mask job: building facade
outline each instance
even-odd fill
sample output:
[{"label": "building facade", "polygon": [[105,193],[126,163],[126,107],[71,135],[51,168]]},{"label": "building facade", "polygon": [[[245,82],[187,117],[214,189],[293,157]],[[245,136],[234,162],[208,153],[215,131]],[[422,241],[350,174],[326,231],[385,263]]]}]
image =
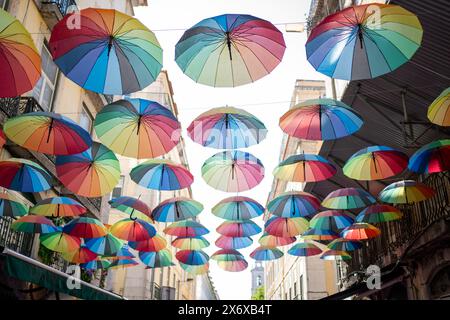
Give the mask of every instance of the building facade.
[{"label": "building facade", "polygon": [[251,270],[251,296],[252,296],[256,293],[257,289],[264,286],[264,267],[261,261],[256,261],[254,266]]}]

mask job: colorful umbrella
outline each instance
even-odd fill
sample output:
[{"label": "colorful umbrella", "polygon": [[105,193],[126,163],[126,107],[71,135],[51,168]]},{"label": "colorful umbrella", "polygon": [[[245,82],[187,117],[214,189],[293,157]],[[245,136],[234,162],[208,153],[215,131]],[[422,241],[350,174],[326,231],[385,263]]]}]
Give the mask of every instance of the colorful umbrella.
[{"label": "colorful umbrella", "polygon": [[391,221],[401,219],[403,215],[401,211],[393,206],[381,204],[376,204],[368,207],[361,211],[356,217],[355,222],[361,222],[373,224]]},{"label": "colorful umbrella", "polygon": [[166,227],[163,231],[165,234],[178,237],[193,237],[202,236],[210,232],[208,229],[198,222],[190,220],[184,220],[175,222]]},{"label": "colorful umbrella", "polygon": [[177,145],[180,135],[180,124],[172,111],[156,102],[142,99],[129,99],[116,101],[106,106],[97,114],[94,124],[95,131],[101,142],[115,152],[125,156],[140,159],[147,158],[154,158],[167,153]]},{"label": "colorful umbrella", "polygon": [[221,249],[217,251],[212,255],[211,254],[211,259],[218,261],[232,261],[245,260],[243,255],[238,251],[234,249]]},{"label": "colorful umbrella", "polygon": [[143,220],[139,219],[132,219],[128,218],[119,221],[112,225],[109,232],[120,239],[128,241],[142,241],[150,239],[156,235],[156,231],[154,227],[149,223]]},{"label": "colorful umbrella", "polygon": [[322,253],[322,250],[317,246],[312,243],[304,242],[300,242],[291,247],[288,251],[288,254],[295,256],[301,256],[303,257],[314,256]]},{"label": "colorful umbrella", "polygon": [[332,209],[340,209],[345,210],[365,207],[376,202],[376,200],[371,194],[364,190],[359,188],[343,188],[334,191],[329,194],[322,202],[322,206]]},{"label": "colorful umbrella", "polygon": [[342,231],[341,234],[342,238],[349,240],[365,240],[369,239],[374,238],[380,235],[381,233],[380,229],[379,229],[372,225],[367,223],[355,223]]},{"label": "colorful umbrella", "polygon": [[12,222],[11,229],[19,232],[32,233],[41,233],[43,234],[56,232],[59,228],[50,220],[42,216],[26,215]]},{"label": "colorful umbrella", "polygon": [[311,219],[309,224],[311,228],[320,229],[333,230],[333,231],[345,228],[353,224],[355,218],[353,214],[342,211],[336,210],[326,210],[328,211],[323,211],[317,214]]},{"label": "colorful umbrella", "polygon": [[358,180],[376,180],[385,179],[400,174],[406,169],[408,162],[408,157],[403,153],[392,148],[383,146],[370,146],[372,147],[365,148],[352,155],[347,161],[343,168],[343,173],[350,178]]},{"label": "colorful umbrella", "polygon": [[263,233],[263,234],[258,241],[261,246],[271,247],[275,247],[284,246],[294,243],[296,241],[296,237],[278,237],[265,233]]},{"label": "colorful umbrella", "polygon": [[329,251],[325,251],[320,258],[324,260],[330,260],[337,261],[350,260],[351,258],[351,257],[347,252],[343,251],[331,250],[327,250]]},{"label": "colorful umbrella", "polygon": [[330,77],[345,80],[357,80],[374,78],[393,71],[409,60],[420,46],[423,32],[420,22],[414,14],[399,6],[373,3],[349,7],[328,16],[312,29],[306,44],[306,51],[308,60],[316,70]]},{"label": "colorful umbrella", "polygon": [[228,192],[239,192],[252,189],[260,183],[264,177],[264,167],[260,160],[249,153],[240,151],[233,150],[220,152],[207,159],[201,168],[202,176],[207,184],[216,189]]},{"label": "colorful umbrella", "polygon": [[406,204],[423,201],[433,196],[435,193],[434,189],[431,188],[422,183],[411,180],[403,180],[401,181],[395,182],[387,186],[380,192],[379,197],[380,200],[387,203]]},{"label": "colorful umbrella", "polygon": [[181,250],[176,253],[176,257],[178,261],[185,264],[192,265],[202,265],[208,262],[209,258],[207,254],[200,250]]},{"label": "colorful umbrella", "polygon": [[339,251],[353,251],[361,248],[362,247],[362,243],[358,241],[354,240],[349,240],[341,238],[333,240],[331,243],[330,242],[327,246],[329,249]]},{"label": "colorful umbrella", "polygon": [[2,76],[2,81],[0,81],[0,97],[14,97],[19,96],[33,89],[41,75],[41,60],[37,49],[30,35],[21,22],[4,10],[0,10],[0,73]]},{"label": "colorful umbrella", "polygon": [[[159,74],[162,67],[162,50],[154,34],[136,19],[118,11],[109,9],[87,8],[73,14],[68,14],[54,26],[49,43],[49,47],[55,62],[64,74],[70,79],[85,89],[104,94],[121,95],[139,91],[151,84]],[[78,15],[79,27],[73,28],[72,15]]]},{"label": "colorful umbrella", "polygon": [[197,266],[180,263],[179,264],[184,271],[191,274],[198,275],[204,274],[208,272],[209,270],[209,262],[203,265],[199,265]]},{"label": "colorful umbrella", "polygon": [[127,244],[124,244],[115,254],[109,255],[105,255],[104,258],[112,260],[128,259],[132,259],[136,257],[135,256],[133,253],[131,253]]},{"label": "colorful umbrella", "polygon": [[29,160],[23,159],[12,158],[0,161],[0,186],[12,190],[23,192],[38,192],[45,191],[51,188],[51,177],[45,169],[36,163]]},{"label": "colorful umbrella", "polygon": [[121,211],[130,215],[130,219],[136,217],[143,220],[151,220],[147,222],[149,222],[152,220],[151,211],[150,207],[147,204],[140,200],[132,197],[126,196],[122,196],[117,198],[112,199],[108,202],[111,206],[111,207]]},{"label": "colorful umbrella", "polygon": [[100,197],[111,192],[120,180],[120,166],[119,161],[112,151],[100,143],[94,142],[91,148],[82,153],[66,156],[57,156],[55,162],[57,175],[66,188],[79,195],[87,197]]},{"label": "colorful umbrella", "polygon": [[87,209],[77,201],[67,197],[55,197],[51,198],[44,199],[36,203],[36,205],[30,209],[29,213],[38,215],[54,217],[72,217],[81,215],[87,212]]},{"label": "colorful umbrella", "polygon": [[97,260],[93,260],[86,263],[80,264],[80,266],[82,269],[89,270],[93,270],[108,269],[111,263],[110,261],[99,259],[95,259]]},{"label": "colorful umbrella", "polygon": [[40,241],[42,245],[51,250],[62,253],[69,252],[77,250],[81,246],[81,242],[80,238],[76,237],[60,231],[49,233],[40,235]]},{"label": "colorful umbrella", "polygon": [[170,251],[166,249],[163,249],[156,252],[139,252],[139,257],[142,262],[148,267],[151,268],[160,268],[164,267],[171,266],[173,265],[172,260],[172,255]]},{"label": "colorful umbrella", "polygon": [[119,268],[132,267],[138,265],[139,263],[132,259],[117,259],[113,261],[112,261],[108,269],[114,269]]},{"label": "colorful umbrella", "polygon": [[234,196],[222,200],[214,206],[211,210],[214,215],[223,219],[233,221],[240,221],[252,219],[257,217],[263,214],[265,210],[263,206],[256,201],[250,198],[246,197],[238,196]]},{"label": "colorful umbrella", "polygon": [[152,211],[152,216],[155,221],[164,222],[172,222],[184,220],[192,218],[200,214],[203,209],[203,205],[199,202],[185,197],[178,197],[174,198],[168,199],[162,202],[156,207]]},{"label": "colorful umbrella", "polygon": [[250,237],[233,237],[221,236],[215,241],[215,245],[220,248],[227,249],[240,249],[245,248],[251,245],[252,245],[253,241]]},{"label": "colorful umbrella", "polygon": [[310,228],[302,234],[302,238],[304,239],[320,241],[328,241],[332,240],[337,239],[339,238],[339,234],[331,230]]},{"label": "colorful umbrella", "polygon": [[450,87],[442,92],[432,103],[429,107],[427,114],[428,118],[431,122],[441,126],[450,126]]},{"label": "colorful umbrella", "polygon": [[207,147],[219,149],[233,149],[246,148],[250,146],[255,145],[265,139],[267,132],[265,125],[253,115],[244,110],[231,107],[222,107],[212,109],[202,114],[192,121],[187,130],[190,138],[195,142]]},{"label": "colorful umbrella", "polygon": [[308,220],[300,217],[292,218],[283,218],[274,216],[267,220],[264,226],[266,232],[271,235],[278,237],[293,237],[301,234],[307,230],[309,225]]},{"label": "colorful umbrella", "polygon": [[269,261],[278,259],[282,257],[284,253],[280,250],[276,248],[264,247],[260,246],[254,250],[250,253],[250,257],[258,261]]},{"label": "colorful umbrella", "polygon": [[316,213],[319,209],[321,205],[318,199],[312,195],[308,193],[300,191],[292,191],[290,192],[286,192],[279,195],[275,198],[270,201],[267,205],[267,210],[272,214],[281,217],[285,218],[304,217],[312,215]]},{"label": "colorful umbrella", "polygon": [[92,141],[90,134],[72,120],[59,114],[47,112],[30,112],[8,119],[4,125],[4,131],[7,137],[16,144],[28,149],[52,155],[68,155],[81,153],[91,147]]},{"label": "colorful umbrella", "polygon": [[142,241],[138,241],[134,242],[130,240],[128,244],[130,248],[134,249],[141,252],[157,252],[166,248],[167,244],[167,241],[161,236],[157,234],[156,235],[149,239]]},{"label": "colorful umbrella", "polygon": [[230,14],[226,14],[204,19],[186,31],[176,45],[175,50],[175,60],[183,72],[196,82],[215,87],[234,87],[253,82],[267,75],[281,62],[285,49],[285,44],[282,33],[270,22],[250,15]]},{"label": "colorful umbrella", "polygon": [[19,198],[8,192],[0,192],[0,217],[17,217],[24,216],[28,213],[29,209]]},{"label": "colorful umbrella", "polygon": [[361,117],[351,108],[342,102],[330,99],[315,99],[303,102],[296,105],[283,115],[280,119],[279,124],[282,130],[289,135],[297,138],[309,140],[332,140],[344,137],[352,134],[356,132],[361,128],[363,121]]},{"label": "colorful umbrella", "polygon": [[179,237],[173,240],[171,244],[174,247],[183,250],[198,250],[203,249],[209,246],[210,244],[206,239],[200,236],[196,236],[198,237]]},{"label": "colorful umbrella", "polygon": [[158,159],[152,159],[144,162],[138,165],[131,170],[130,175],[131,179],[138,184],[148,189],[161,190],[178,190],[189,187],[193,183],[194,177],[184,166],[176,164],[168,160]]},{"label": "colorful umbrella", "polygon": [[411,171],[419,173],[433,173],[442,172],[450,170],[450,139],[446,139],[444,140],[438,140],[430,143],[422,147],[415,152],[410,158],[408,167]]},{"label": "colorful umbrella", "polygon": [[248,267],[248,263],[246,260],[242,259],[243,260],[231,261],[218,261],[217,263],[220,268],[226,271],[233,272],[239,272],[244,270]]},{"label": "colorful umbrella", "polygon": [[95,253],[99,255],[106,256],[113,256],[118,253],[123,246],[123,241],[122,241],[110,233],[108,233],[102,237],[89,239],[85,243],[86,247]]},{"label": "colorful umbrella", "polygon": [[215,230],[220,234],[229,237],[249,237],[257,234],[262,231],[260,227],[254,222],[250,220],[245,221],[236,221],[238,222],[230,221],[225,221],[218,226]]},{"label": "colorful umbrella", "polygon": [[97,254],[91,251],[86,247],[82,246],[73,251],[63,252],[62,255],[63,259],[64,259],[69,262],[78,264],[82,263],[86,263],[97,259]]},{"label": "colorful umbrella", "polygon": [[308,154],[299,154],[297,155],[292,155],[283,161],[274,169],[273,174],[276,178],[284,181],[305,182],[317,182],[331,178],[336,172],[336,168],[328,161],[320,155]]},{"label": "colorful umbrella", "polygon": [[74,219],[68,223],[63,227],[63,232],[77,237],[84,238],[97,238],[105,236],[107,233],[107,229],[98,219],[86,217],[80,217],[75,219]]}]

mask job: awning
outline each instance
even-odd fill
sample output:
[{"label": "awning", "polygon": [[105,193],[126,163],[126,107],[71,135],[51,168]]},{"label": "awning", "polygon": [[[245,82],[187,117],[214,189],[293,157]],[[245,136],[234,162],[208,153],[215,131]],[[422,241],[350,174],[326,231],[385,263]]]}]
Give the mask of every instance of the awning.
[{"label": "awning", "polygon": [[121,296],[100,288],[82,280],[79,280],[80,284],[80,289],[69,289],[67,285],[67,280],[69,279],[70,275],[48,266],[31,258],[18,253],[9,249],[4,249],[2,256],[4,256],[4,266],[3,270],[6,275],[23,281],[32,283],[56,292],[67,294],[74,297],[87,300],[121,300],[125,299]]}]

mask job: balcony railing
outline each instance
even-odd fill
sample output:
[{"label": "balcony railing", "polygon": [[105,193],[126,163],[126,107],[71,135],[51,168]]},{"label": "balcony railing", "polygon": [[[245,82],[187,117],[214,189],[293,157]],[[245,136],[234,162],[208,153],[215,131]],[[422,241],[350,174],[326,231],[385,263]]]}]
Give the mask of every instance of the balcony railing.
[{"label": "balcony railing", "polygon": [[0,217],[0,247],[5,247],[30,257],[31,253],[33,244],[33,239],[34,235],[29,233],[17,232],[11,229],[11,225],[14,220],[9,217]]},{"label": "balcony railing", "polygon": [[17,97],[13,98],[0,98],[0,110],[8,117],[13,117],[22,114],[31,112],[44,111],[44,110],[36,100],[32,97]]},{"label": "balcony railing", "polygon": [[42,5],[46,5],[55,6],[57,7],[61,15],[61,16],[65,16],[68,12],[70,8],[77,5],[75,0],[51,0],[49,1],[41,1]]}]

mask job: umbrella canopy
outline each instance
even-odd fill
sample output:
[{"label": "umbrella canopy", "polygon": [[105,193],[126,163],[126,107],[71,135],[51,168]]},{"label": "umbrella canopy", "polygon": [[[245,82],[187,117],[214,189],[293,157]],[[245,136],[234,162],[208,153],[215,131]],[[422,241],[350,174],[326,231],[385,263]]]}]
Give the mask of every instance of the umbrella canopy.
[{"label": "umbrella canopy", "polygon": [[170,251],[166,249],[163,249],[156,252],[139,252],[139,257],[142,262],[148,267],[151,268],[160,268],[164,267],[171,266],[173,265],[172,260],[172,255]]},{"label": "umbrella canopy", "polygon": [[281,217],[285,218],[304,217],[309,216],[315,214],[319,210],[321,205],[319,200],[314,196],[308,193],[300,191],[293,191],[289,192],[286,192],[279,195],[270,201],[267,205],[267,210],[272,214]]},{"label": "umbrella canopy", "polygon": [[82,263],[86,263],[97,259],[97,254],[91,251],[86,247],[85,246],[81,246],[73,251],[64,252],[63,251],[62,256],[65,260],[69,262],[78,264]]},{"label": "umbrella canopy", "polygon": [[399,6],[373,3],[357,6],[352,6],[328,16],[312,29],[306,44],[306,51],[308,60],[316,70],[332,78],[347,80],[371,79],[393,71],[409,60],[420,46],[423,32],[420,22],[414,14]]},{"label": "umbrella canopy", "polygon": [[28,149],[52,155],[68,155],[81,153],[91,147],[92,141],[90,134],[72,120],[59,114],[48,112],[30,112],[8,119],[4,125],[4,131],[7,137],[16,144]]},{"label": "umbrella canopy", "polygon": [[235,150],[220,152],[207,159],[201,168],[202,176],[206,183],[215,189],[227,192],[240,192],[252,189],[260,183],[264,177],[264,167],[260,160],[249,153]]},{"label": "umbrella canopy", "polygon": [[343,251],[331,250],[327,250],[322,254],[320,258],[324,260],[330,260],[337,261],[350,260],[351,258],[351,257],[347,252]]},{"label": "umbrella canopy", "polygon": [[269,261],[278,259],[282,257],[284,253],[280,250],[276,248],[264,247],[260,246],[254,250],[250,253],[250,257],[258,261]]},{"label": "umbrella canopy", "polygon": [[149,223],[143,220],[139,219],[132,219],[128,218],[119,221],[112,225],[109,231],[115,236],[120,239],[128,241],[142,241],[150,239],[156,235],[156,231],[154,227]]},{"label": "umbrella canopy", "polygon": [[0,217],[16,217],[25,216],[29,210],[28,206],[23,203],[19,198],[8,192],[2,192],[0,195]]},{"label": "umbrella canopy", "polygon": [[171,244],[174,247],[183,250],[198,250],[203,249],[209,246],[210,244],[206,239],[200,236],[196,236],[198,237],[179,237],[173,240]]},{"label": "umbrella canopy", "polygon": [[264,232],[263,234],[258,241],[261,246],[270,247],[274,247],[285,246],[293,243],[296,241],[296,237],[279,237],[273,236]]},{"label": "umbrella canopy", "polygon": [[376,202],[376,200],[371,194],[364,190],[359,188],[343,188],[334,191],[327,195],[327,196],[322,202],[322,206],[332,209],[341,209],[343,210],[348,209],[352,209],[365,207],[372,204]]},{"label": "umbrella canopy", "polygon": [[343,229],[353,224],[355,218],[353,214],[342,211],[336,210],[326,210],[328,211],[323,211],[315,215],[310,221],[309,225],[311,228],[331,230],[336,230]]},{"label": "umbrella canopy", "polygon": [[37,49],[30,35],[21,22],[4,10],[0,10],[0,73],[2,76],[2,80],[0,83],[0,97],[14,97],[19,96],[33,89],[41,75],[41,60]]},{"label": "umbrella canopy", "polygon": [[431,104],[428,109],[427,115],[429,120],[433,123],[442,126],[450,126],[450,87],[442,92]]},{"label": "umbrella canopy", "polygon": [[379,229],[372,225],[367,223],[356,223],[352,225],[345,229],[341,232],[342,238],[349,240],[365,240],[369,239],[374,238],[380,235],[381,233],[380,229]]},{"label": "umbrella canopy", "polygon": [[406,169],[408,162],[408,157],[403,153],[392,148],[384,146],[370,146],[372,147],[365,148],[352,155],[347,161],[343,168],[343,171],[345,175],[353,179],[360,180],[376,180],[385,179],[400,174]]},{"label": "umbrella canopy", "polygon": [[122,196],[117,198],[112,199],[108,202],[111,206],[111,207],[121,211],[130,215],[130,219],[136,217],[143,220],[151,220],[147,222],[149,222],[152,220],[151,211],[150,207],[147,204],[140,200],[132,197],[126,196]]},{"label": "umbrella canopy", "polygon": [[231,107],[222,107],[212,109],[202,114],[192,121],[187,130],[190,138],[195,142],[207,147],[219,149],[233,149],[246,148],[250,146],[255,145],[265,139],[267,132],[265,125],[253,115],[244,110]]},{"label": "umbrella canopy", "polygon": [[291,218],[272,217],[268,220],[267,220],[264,226],[266,232],[271,235],[278,237],[293,237],[301,234],[307,230],[309,225],[309,221],[301,217]]},{"label": "umbrella canopy", "polygon": [[115,259],[117,260],[113,260],[108,268],[109,269],[114,269],[121,268],[132,267],[138,265],[139,263],[132,259]]},{"label": "umbrella canopy", "polygon": [[59,228],[50,220],[42,216],[26,215],[12,222],[11,229],[19,232],[32,233],[41,233],[43,234],[56,232]]},{"label": "umbrella canopy", "polygon": [[276,178],[284,181],[305,182],[317,182],[331,178],[336,172],[336,168],[328,161],[320,155],[310,154],[299,154],[290,156],[279,164],[274,170],[273,174]]},{"label": "umbrella canopy", "polygon": [[249,237],[257,234],[262,231],[260,227],[254,222],[250,220],[245,221],[225,221],[218,226],[215,230],[220,234],[229,237]]},{"label": "umbrella canopy", "polygon": [[310,228],[302,234],[302,239],[321,241],[330,241],[339,238],[339,234],[331,230],[323,229],[318,229]]},{"label": "umbrella canopy", "polygon": [[353,251],[361,248],[362,247],[362,243],[358,241],[354,240],[349,240],[341,238],[334,240],[327,245],[328,248],[332,250],[341,251]]},{"label": "umbrella canopy", "polygon": [[68,223],[63,227],[63,232],[77,237],[84,238],[98,238],[107,235],[107,229],[98,219],[86,217],[81,217],[74,219]]},{"label": "umbrella canopy", "polygon": [[73,28],[71,21],[73,14],[68,14],[54,26],[49,43],[49,47],[54,60],[62,72],[70,79],[85,89],[104,94],[121,95],[139,91],[151,84],[159,74],[162,67],[162,50],[154,34],[138,20],[118,11],[109,9],[88,8],[74,14],[79,16],[80,27]]},{"label": "umbrella canopy", "polygon": [[100,197],[111,192],[118,183],[120,178],[120,166],[119,161],[112,151],[100,143],[94,142],[91,148],[79,154],[66,156],[57,156],[55,161],[57,176],[67,189],[79,195],[87,197]]},{"label": "umbrella canopy", "polygon": [[130,252],[128,244],[123,244],[121,248],[114,254],[110,255],[105,255],[104,258],[112,260],[128,259],[132,259],[136,257],[135,256],[134,254]]},{"label": "umbrella canopy", "polygon": [[317,246],[312,243],[304,242],[300,242],[291,247],[288,251],[288,254],[295,256],[304,256],[302,257],[314,256],[322,253],[322,250]]},{"label": "umbrella canopy", "polygon": [[45,169],[36,163],[32,161],[24,159],[12,158],[0,161],[0,186],[12,190],[23,192],[38,192],[45,191],[51,188],[51,177]]},{"label": "umbrella canopy", "polygon": [[191,220],[184,220],[175,222],[166,227],[163,231],[165,234],[178,237],[193,237],[202,236],[210,232],[208,229],[198,222]]},{"label": "umbrella canopy", "polygon": [[197,265],[199,266],[191,265],[184,264],[180,262],[179,263],[179,264],[184,271],[190,274],[199,275],[207,273],[209,270],[209,262],[203,265]]},{"label": "umbrella canopy", "polygon": [[251,198],[240,196],[234,196],[222,200],[214,206],[211,210],[214,215],[223,219],[233,221],[242,221],[252,219],[257,217],[263,214],[265,210],[263,206],[259,203]]},{"label": "umbrella canopy", "polygon": [[202,265],[208,262],[209,258],[209,256],[204,252],[200,250],[181,250],[176,253],[176,257],[179,262],[190,265]]},{"label": "umbrella canopy", "polygon": [[250,15],[232,14],[226,14],[204,19],[186,31],[176,45],[175,50],[175,60],[183,72],[196,82],[215,87],[234,87],[253,82],[267,75],[281,62],[285,49],[285,44],[282,33],[270,22]]},{"label": "umbrella canopy", "polygon": [[355,222],[361,222],[373,224],[391,221],[401,219],[403,215],[401,211],[393,206],[381,204],[376,204],[368,207],[361,211],[356,217]]},{"label": "umbrella canopy", "polygon": [[118,253],[123,246],[123,241],[122,241],[110,233],[107,233],[105,236],[97,238],[91,238],[85,242],[86,247],[95,253],[99,255],[106,256],[113,256]]},{"label": "umbrella canopy", "polygon": [[411,157],[409,161],[408,167],[411,171],[419,173],[435,173],[442,172],[450,170],[450,139],[443,140],[438,140],[430,143],[422,147],[415,152]]},{"label": "umbrella canopy", "polygon": [[140,159],[157,157],[167,153],[177,145],[180,135],[180,124],[172,111],[156,102],[142,99],[128,99],[116,101],[104,107],[97,115],[94,122],[95,131],[101,142],[115,152],[125,156]]},{"label": "umbrella canopy", "polygon": [[47,248],[53,251],[62,253],[74,251],[81,247],[82,242],[79,237],[72,236],[66,233],[60,231],[56,231],[56,232],[44,234],[40,235],[40,243]]},{"label": "umbrella canopy", "polygon": [[97,259],[84,263],[80,264],[80,266],[82,269],[89,270],[99,270],[108,269],[111,263],[107,260],[101,259]]},{"label": "umbrella canopy", "polygon": [[164,222],[172,222],[184,220],[192,218],[200,214],[203,209],[203,205],[199,202],[185,197],[178,197],[174,198],[168,199],[162,202],[156,207],[152,211],[152,216],[155,221]]},{"label": "umbrella canopy", "polygon": [[244,270],[248,267],[248,263],[246,260],[242,259],[243,260],[231,261],[217,261],[217,265],[222,269],[229,272],[239,272]]},{"label": "umbrella canopy", "polygon": [[176,164],[168,160],[158,159],[152,159],[144,162],[138,165],[131,170],[130,175],[131,179],[138,184],[146,188],[156,190],[178,190],[189,187],[194,182],[194,177],[184,166]]},{"label": "umbrella canopy", "polygon": [[44,199],[36,203],[36,205],[30,209],[29,213],[38,215],[54,217],[72,217],[81,215],[87,212],[87,209],[77,201],[71,198],[65,197],[54,197],[50,198]]},{"label": "umbrella canopy", "polygon": [[279,124],[282,130],[289,135],[297,138],[309,140],[332,140],[344,137],[352,134],[358,131],[363,124],[362,118],[351,108],[345,104],[339,101],[330,99],[313,99],[297,104],[287,112],[280,118]]},{"label": "umbrella canopy", "polygon": [[435,190],[429,187],[422,183],[411,180],[403,180],[401,181],[395,182],[387,186],[380,192],[379,197],[380,200],[387,203],[406,204],[423,201],[431,197],[435,194]]},{"label": "umbrella canopy", "polygon": [[211,259],[218,261],[232,261],[245,260],[244,256],[238,251],[234,249],[220,249],[211,255]]},{"label": "umbrella canopy", "polygon": [[253,240],[249,237],[233,237],[221,236],[215,241],[215,245],[220,248],[227,249],[240,249],[248,247],[253,244]]},{"label": "umbrella canopy", "polygon": [[156,235],[149,239],[142,241],[138,241],[134,242],[130,240],[128,244],[130,248],[134,249],[141,252],[157,252],[166,248],[167,244],[167,241],[161,236],[157,234]]}]

